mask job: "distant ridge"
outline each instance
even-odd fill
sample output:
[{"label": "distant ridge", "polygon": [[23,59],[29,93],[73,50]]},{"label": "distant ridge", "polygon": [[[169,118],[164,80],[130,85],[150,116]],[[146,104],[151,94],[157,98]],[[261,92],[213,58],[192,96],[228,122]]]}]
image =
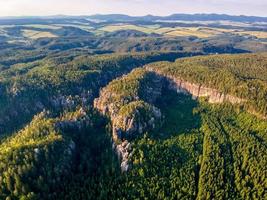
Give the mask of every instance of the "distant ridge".
[{"label": "distant ridge", "polygon": [[49,20],[56,19],[87,19],[105,21],[110,21],[108,22],[117,21],[121,22],[126,21],[154,21],[158,20],[167,21],[180,21],[178,20],[185,21],[219,21],[224,20],[240,22],[267,22],[267,17],[251,16],[240,15],[238,16],[234,15],[220,14],[174,14],[167,16],[156,16],[152,15],[140,16],[132,16],[121,14],[95,14],[97,15],[92,15],[72,16],[64,15],[42,16],[31,16],[11,17],[13,16],[7,17],[0,17],[0,21],[2,21],[6,20],[10,22],[10,21],[15,20],[27,19],[28,20],[46,20],[51,19]]},{"label": "distant ridge", "polygon": [[131,16],[118,14],[114,14],[104,15],[98,14],[96,15],[88,16],[88,18],[93,19],[111,21],[131,21],[144,20],[148,21],[163,20],[171,20],[176,21],[180,20],[187,21],[214,21],[226,20],[240,22],[267,22],[267,17],[250,16],[246,16],[242,15],[238,16],[222,14],[174,14],[167,16],[155,16],[151,15],[141,16],[135,16],[137,17]]}]

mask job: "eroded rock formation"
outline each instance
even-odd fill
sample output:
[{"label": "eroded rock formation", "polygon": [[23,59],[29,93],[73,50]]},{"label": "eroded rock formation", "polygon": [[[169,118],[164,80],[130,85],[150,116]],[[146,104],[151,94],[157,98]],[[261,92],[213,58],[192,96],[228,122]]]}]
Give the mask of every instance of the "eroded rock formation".
[{"label": "eroded rock formation", "polygon": [[200,84],[191,83],[182,79],[183,78],[178,78],[170,75],[166,75],[162,73],[159,71],[154,70],[153,68],[147,67],[146,69],[151,72],[153,72],[160,76],[161,76],[165,77],[169,84],[168,88],[177,91],[177,93],[191,94],[194,99],[196,99],[200,97],[205,97],[207,98],[209,103],[218,103],[229,102],[233,104],[240,103],[244,102],[246,100],[227,94],[226,94],[217,90],[212,88],[206,87]]},{"label": "eroded rock formation", "polygon": [[[152,68],[146,67],[145,69],[141,69],[143,74],[140,79],[137,75],[137,79],[140,83],[134,93],[120,92],[132,83],[127,81],[128,76],[132,76],[134,74],[138,74],[136,70],[109,85],[101,90],[100,97],[94,100],[94,107],[98,109],[102,114],[110,117],[112,124],[113,147],[121,161],[121,170],[124,172],[128,171],[131,167],[131,161],[132,150],[130,140],[139,135],[155,128],[157,124],[161,124],[162,118],[161,111],[153,105],[157,99],[161,97],[163,89],[167,89],[174,90],[178,93],[190,94],[194,100],[200,97],[206,97],[209,103],[219,103],[228,102],[235,104],[244,102],[246,100],[227,94],[223,93],[218,90],[204,86],[200,84],[192,83],[182,79],[170,75],[166,75]],[[149,74],[149,79],[146,78],[147,74]],[[132,77],[128,80],[132,82]]]},{"label": "eroded rock formation", "polygon": [[[94,107],[99,110],[102,114],[107,116],[110,118],[112,125],[112,138],[114,143],[113,147],[121,161],[121,170],[124,172],[129,170],[131,166],[131,159],[132,151],[130,140],[147,131],[154,129],[161,121],[162,115],[160,110],[152,104],[162,95],[163,78],[149,72],[146,72],[142,69],[131,71],[132,76],[128,82],[127,76],[123,76],[121,79],[115,81],[101,90],[100,97],[94,100]],[[126,87],[131,84],[133,85],[130,92],[126,91]]]},{"label": "eroded rock formation", "polygon": [[122,107],[116,117],[112,120],[113,126],[113,137],[117,139],[123,140],[124,139],[131,139],[138,135],[142,134],[146,131],[153,129],[156,127],[156,122],[158,122],[161,118],[161,111],[157,108],[154,106],[149,104],[142,101],[134,101]]}]

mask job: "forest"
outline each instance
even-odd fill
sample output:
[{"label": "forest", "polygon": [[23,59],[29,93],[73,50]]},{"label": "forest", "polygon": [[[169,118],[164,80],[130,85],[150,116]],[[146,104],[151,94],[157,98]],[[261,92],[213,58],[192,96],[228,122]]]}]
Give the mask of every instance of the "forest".
[{"label": "forest", "polygon": [[188,59],[178,59],[175,63],[161,62],[146,66],[149,68],[151,67],[153,71],[157,71],[161,74],[178,78],[197,84],[202,85],[216,89],[223,93],[230,94],[247,100],[244,106],[253,112],[258,112],[265,119],[267,115],[267,75],[266,67],[267,69],[267,56],[265,52],[260,54],[227,55],[219,56],[214,55],[212,56],[196,57]]},{"label": "forest", "polygon": [[[173,199],[258,200],[267,199],[267,60],[266,25],[254,20],[266,20],[265,18],[224,16],[225,15],[177,15],[166,17],[147,16],[143,18],[115,15],[109,16],[95,15],[89,19],[82,17],[69,17],[45,19],[0,19],[0,200],[71,200],[120,199],[124,200],[139,199]],[[163,21],[174,19],[192,19],[196,17],[202,20],[192,23]],[[209,18],[230,19],[231,23],[205,23]]]},{"label": "forest", "polygon": [[[246,106],[251,105],[259,112],[264,111],[261,101],[265,102],[266,74],[266,54],[255,54],[204,56],[191,58],[178,58],[174,63],[166,62],[150,63],[143,68],[133,69],[152,61],[174,59],[168,54],[138,54],[134,55],[84,56],[64,61],[65,63],[55,66],[59,58],[51,58],[13,66],[1,72],[1,119],[5,119],[2,124],[0,172],[0,199],[7,199],[157,199],[265,199],[267,186],[266,177],[267,169],[266,146],[267,124],[265,119],[247,111]],[[195,99],[189,94],[180,94],[169,88],[169,82],[163,77],[169,73],[195,83],[200,83],[251,100],[242,105],[234,105],[227,102],[220,104],[210,104],[203,98]],[[132,149],[128,158],[129,169],[125,172],[121,172],[121,162],[114,150],[114,145],[111,141],[112,135],[112,126],[121,129],[123,133],[115,145],[122,145],[124,141],[128,141]],[[259,88],[254,100],[252,90],[245,90],[254,86]],[[100,106],[93,107],[93,99],[99,95]],[[156,71],[160,70],[162,76],[146,69],[151,67]],[[241,85],[238,81],[243,83],[244,89],[236,90],[236,86]],[[101,111],[106,106],[110,114]],[[132,120],[132,124],[127,123],[125,119]],[[27,112],[18,110],[27,108]],[[151,122],[152,118],[159,121]],[[222,74],[218,77],[212,74]]]}]

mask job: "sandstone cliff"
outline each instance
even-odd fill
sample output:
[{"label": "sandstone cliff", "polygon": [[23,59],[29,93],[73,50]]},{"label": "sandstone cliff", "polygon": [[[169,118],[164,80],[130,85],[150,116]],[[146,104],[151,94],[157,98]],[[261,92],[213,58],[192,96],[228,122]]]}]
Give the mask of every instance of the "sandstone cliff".
[{"label": "sandstone cliff", "polygon": [[109,85],[101,90],[99,98],[94,100],[94,107],[102,113],[110,118],[112,125],[112,138],[114,142],[114,149],[117,153],[121,161],[121,171],[127,171],[131,166],[131,154],[132,148],[129,148],[131,140],[139,135],[156,127],[157,124],[160,124],[162,116],[160,110],[152,104],[162,95],[163,78],[154,74],[154,73],[147,72],[143,69],[132,70],[131,73],[117,80],[112,81]]},{"label": "sandstone cliff", "polygon": [[117,116],[113,119],[112,124],[113,122],[113,138],[122,140],[125,139],[131,139],[138,135],[139,135],[149,130],[151,130],[155,128],[157,123],[159,122],[162,116],[161,115],[161,111],[157,108],[154,106],[144,102],[145,101],[134,101],[122,107],[119,112]]},{"label": "sandstone cliff", "polygon": [[146,67],[147,71],[153,72],[160,76],[165,77],[169,84],[168,88],[177,91],[177,93],[191,94],[192,98],[196,99],[200,97],[205,97],[208,99],[209,103],[218,103],[229,102],[233,104],[241,103],[247,100],[243,99],[227,94],[224,93],[212,88],[206,87],[203,85],[189,82],[180,78],[175,77],[170,75],[163,74],[163,73],[150,67]]}]

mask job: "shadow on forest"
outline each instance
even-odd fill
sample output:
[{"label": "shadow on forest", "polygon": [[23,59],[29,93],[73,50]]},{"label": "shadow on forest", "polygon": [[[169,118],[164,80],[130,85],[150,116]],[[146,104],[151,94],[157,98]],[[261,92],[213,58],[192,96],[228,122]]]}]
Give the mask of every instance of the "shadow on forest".
[{"label": "shadow on forest", "polygon": [[[162,185],[163,190],[167,197],[171,193],[184,194],[183,186],[188,184],[188,188],[191,188],[186,192],[190,194],[189,190],[194,191],[188,197],[187,199],[196,199],[199,169],[199,165],[197,162],[199,153],[202,153],[202,140],[198,136],[198,131],[194,131],[200,128],[201,124],[201,119],[200,114],[194,114],[194,109],[199,107],[198,101],[192,99],[190,95],[177,94],[175,91],[164,89],[160,99],[154,104],[159,108],[165,117],[164,122],[160,128],[148,133],[148,135],[139,138],[134,141],[133,148],[137,150],[133,155],[134,161],[138,162],[133,164],[133,168],[127,176],[128,180],[134,181],[141,185],[144,191],[148,193],[151,191],[151,185],[153,189],[153,192],[157,190],[158,186]],[[137,192],[137,188],[130,188],[132,194]],[[155,199],[152,194],[149,198]]]},{"label": "shadow on forest", "polygon": [[164,122],[162,126],[157,130],[152,133],[151,132],[151,136],[156,139],[166,139],[172,136],[175,136],[184,133],[188,133],[192,132],[192,130],[200,128],[201,124],[201,119],[200,114],[194,113],[194,109],[198,107],[199,104],[197,100],[193,100],[191,95],[178,94],[174,91],[170,90],[164,90],[161,98],[157,102],[156,106],[160,108],[164,116]]}]

